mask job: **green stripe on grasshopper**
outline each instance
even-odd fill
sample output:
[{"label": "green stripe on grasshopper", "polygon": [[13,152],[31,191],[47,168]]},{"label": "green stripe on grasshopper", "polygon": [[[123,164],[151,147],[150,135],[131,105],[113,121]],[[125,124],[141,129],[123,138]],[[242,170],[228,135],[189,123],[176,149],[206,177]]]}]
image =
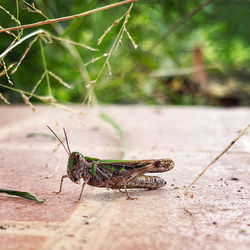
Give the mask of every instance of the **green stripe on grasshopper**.
[{"label": "green stripe on grasshopper", "polygon": [[91,162],[98,162],[96,161],[101,162],[101,160],[97,158],[90,157],[82,155],[84,156],[82,157],[84,157],[86,161]]},{"label": "green stripe on grasshopper", "polygon": [[133,160],[135,161],[131,160],[112,160],[106,159],[108,160],[102,160],[98,158],[88,157],[89,156],[85,156],[83,157],[87,160],[85,161],[92,162],[97,162],[97,161],[101,163],[116,163],[120,164],[118,163],[131,162],[135,162],[135,163],[139,161]]},{"label": "green stripe on grasshopper", "polygon": [[95,162],[94,164],[92,164],[91,169],[91,173],[94,177],[96,174],[97,165]]}]

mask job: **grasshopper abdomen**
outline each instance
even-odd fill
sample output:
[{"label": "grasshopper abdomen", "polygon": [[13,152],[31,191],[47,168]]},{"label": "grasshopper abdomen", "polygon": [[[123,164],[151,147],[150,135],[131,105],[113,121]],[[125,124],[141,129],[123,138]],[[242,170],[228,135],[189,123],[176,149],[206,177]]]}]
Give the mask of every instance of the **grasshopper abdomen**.
[{"label": "grasshopper abdomen", "polygon": [[129,188],[141,188],[156,189],[162,187],[166,185],[166,181],[160,177],[156,176],[149,176],[143,175],[138,177],[137,177],[126,183],[126,187]]}]

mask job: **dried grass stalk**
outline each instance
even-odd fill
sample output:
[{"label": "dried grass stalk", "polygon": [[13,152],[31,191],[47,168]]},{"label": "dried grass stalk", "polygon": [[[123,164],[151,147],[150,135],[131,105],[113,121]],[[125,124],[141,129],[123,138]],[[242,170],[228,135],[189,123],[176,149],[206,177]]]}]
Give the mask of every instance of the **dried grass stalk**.
[{"label": "dried grass stalk", "polygon": [[20,92],[21,95],[25,103],[26,104],[31,108],[34,113],[35,109],[34,105],[30,102],[28,97],[22,92]]},{"label": "dried grass stalk", "polygon": [[6,104],[10,104],[10,103],[2,94],[1,92],[0,94],[0,99],[2,99]]}]

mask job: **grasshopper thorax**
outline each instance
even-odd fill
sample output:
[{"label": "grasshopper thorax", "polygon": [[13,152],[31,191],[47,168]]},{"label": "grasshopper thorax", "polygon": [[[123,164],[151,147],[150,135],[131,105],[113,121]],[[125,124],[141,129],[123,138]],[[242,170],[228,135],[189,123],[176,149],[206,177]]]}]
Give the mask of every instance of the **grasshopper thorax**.
[{"label": "grasshopper thorax", "polygon": [[68,160],[67,169],[67,174],[71,181],[75,183],[80,183],[80,179],[83,178],[85,182],[85,180],[89,180],[90,174],[90,166],[88,162],[87,162],[82,154],[78,152],[72,152],[69,156]]}]

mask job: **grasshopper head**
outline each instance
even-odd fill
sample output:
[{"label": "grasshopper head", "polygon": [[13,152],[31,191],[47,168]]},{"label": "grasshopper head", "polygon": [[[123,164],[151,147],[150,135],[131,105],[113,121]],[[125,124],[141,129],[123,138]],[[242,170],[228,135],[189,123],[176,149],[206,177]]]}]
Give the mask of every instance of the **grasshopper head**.
[{"label": "grasshopper head", "polygon": [[71,152],[68,141],[67,135],[65,129],[63,129],[65,137],[66,143],[66,147],[63,142],[49,126],[47,126],[50,130],[55,136],[64,148],[68,155],[69,155],[67,167],[67,174],[71,181],[78,184],[79,182],[80,184],[80,179],[83,178],[84,180],[85,181],[90,179],[90,167],[91,167],[87,161],[86,161],[84,156],[81,153],[77,152]]},{"label": "grasshopper head", "polygon": [[79,183],[81,178],[85,179],[86,176],[87,178],[89,171],[89,165],[82,154],[78,152],[73,152],[69,155],[67,167],[67,172],[68,176],[72,182],[77,183]]}]

